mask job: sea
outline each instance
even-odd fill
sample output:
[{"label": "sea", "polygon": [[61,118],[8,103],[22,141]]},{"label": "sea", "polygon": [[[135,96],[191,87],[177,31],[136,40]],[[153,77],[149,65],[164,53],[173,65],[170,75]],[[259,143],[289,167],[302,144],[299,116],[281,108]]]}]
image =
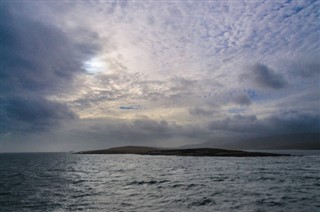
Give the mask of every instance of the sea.
[{"label": "sea", "polygon": [[232,211],[254,212],[263,211],[290,211],[305,212],[320,211],[320,151],[315,151],[307,153],[300,151],[294,156],[268,157],[192,157],[170,156],[114,155],[83,155],[67,153],[0,153],[0,211],[42,211],[133,211],[160,212],[193,211],[197,212],[208,211],[212,212],[217,211],[225,212]]}]

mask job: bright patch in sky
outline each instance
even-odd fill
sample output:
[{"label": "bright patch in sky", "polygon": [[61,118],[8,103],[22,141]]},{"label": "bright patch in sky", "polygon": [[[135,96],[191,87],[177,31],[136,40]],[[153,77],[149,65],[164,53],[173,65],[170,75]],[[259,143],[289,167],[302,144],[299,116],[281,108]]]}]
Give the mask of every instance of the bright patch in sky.
[{"label": "bright patch in sky", "polygon": [[91,58],[91,59],[84,62],[83,67],[87,72],[91,74],[95,74],[108,71],[107,70],[107,68],[106,64],[101,58],[97,57],[96,57]]}]

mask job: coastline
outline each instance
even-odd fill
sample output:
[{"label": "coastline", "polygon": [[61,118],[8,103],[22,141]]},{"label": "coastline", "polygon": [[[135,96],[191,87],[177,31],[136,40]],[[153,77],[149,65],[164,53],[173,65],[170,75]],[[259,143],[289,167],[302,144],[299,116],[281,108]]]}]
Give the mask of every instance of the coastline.
[{"label": "coastline", "polygon": [[199,156],[222,157],[256,157],[277,156],[292,156],[289,154],[270,153],[266,152],[255,152],[251,151],[233,150],[220,149],[210,148],[199,148],[177,149],[170,149],[150,147],[138,146],[125,146],[123,147],[118,147],[100,150],[96,150],[82,151],[74,153],[75,154],[128,154],[149,155],[153,155],[176,156]]}]

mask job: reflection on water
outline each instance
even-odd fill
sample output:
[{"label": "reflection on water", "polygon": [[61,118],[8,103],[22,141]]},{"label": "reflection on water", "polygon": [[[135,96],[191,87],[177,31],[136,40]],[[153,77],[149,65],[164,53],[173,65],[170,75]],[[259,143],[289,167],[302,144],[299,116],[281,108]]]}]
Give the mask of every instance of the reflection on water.
[{"label": "reflection on water", "polygon": [[1,211],[31,211],[35,210],[42,211],[62,210],[119,211],[234,211],[320,211],[320,195],[319,156],[247,158],[152,156],[126,155],[76,155],[61,153],[42,153],[40,154],[0,154],[0,205]]}]

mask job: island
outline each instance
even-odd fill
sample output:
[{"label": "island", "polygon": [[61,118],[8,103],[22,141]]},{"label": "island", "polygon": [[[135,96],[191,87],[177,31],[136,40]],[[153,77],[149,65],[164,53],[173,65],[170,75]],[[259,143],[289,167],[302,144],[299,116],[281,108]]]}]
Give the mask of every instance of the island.
[{"label": "island", "polygon": [[128,154],[149,155],[153,155],[176,156],[199,156],[222,157],[255,157],[278,156],[291,156],[286,154],[280,154],[261,152],[256,152],[236,150],[230,150],[210,148],[199,148],[181,149],[175,148],[177,149],[169,149],[152,147],[138,146],[124,146],[122,147],[118,147],[100,150],[96,150],[84,151],[77,152],[74,154]]}]

